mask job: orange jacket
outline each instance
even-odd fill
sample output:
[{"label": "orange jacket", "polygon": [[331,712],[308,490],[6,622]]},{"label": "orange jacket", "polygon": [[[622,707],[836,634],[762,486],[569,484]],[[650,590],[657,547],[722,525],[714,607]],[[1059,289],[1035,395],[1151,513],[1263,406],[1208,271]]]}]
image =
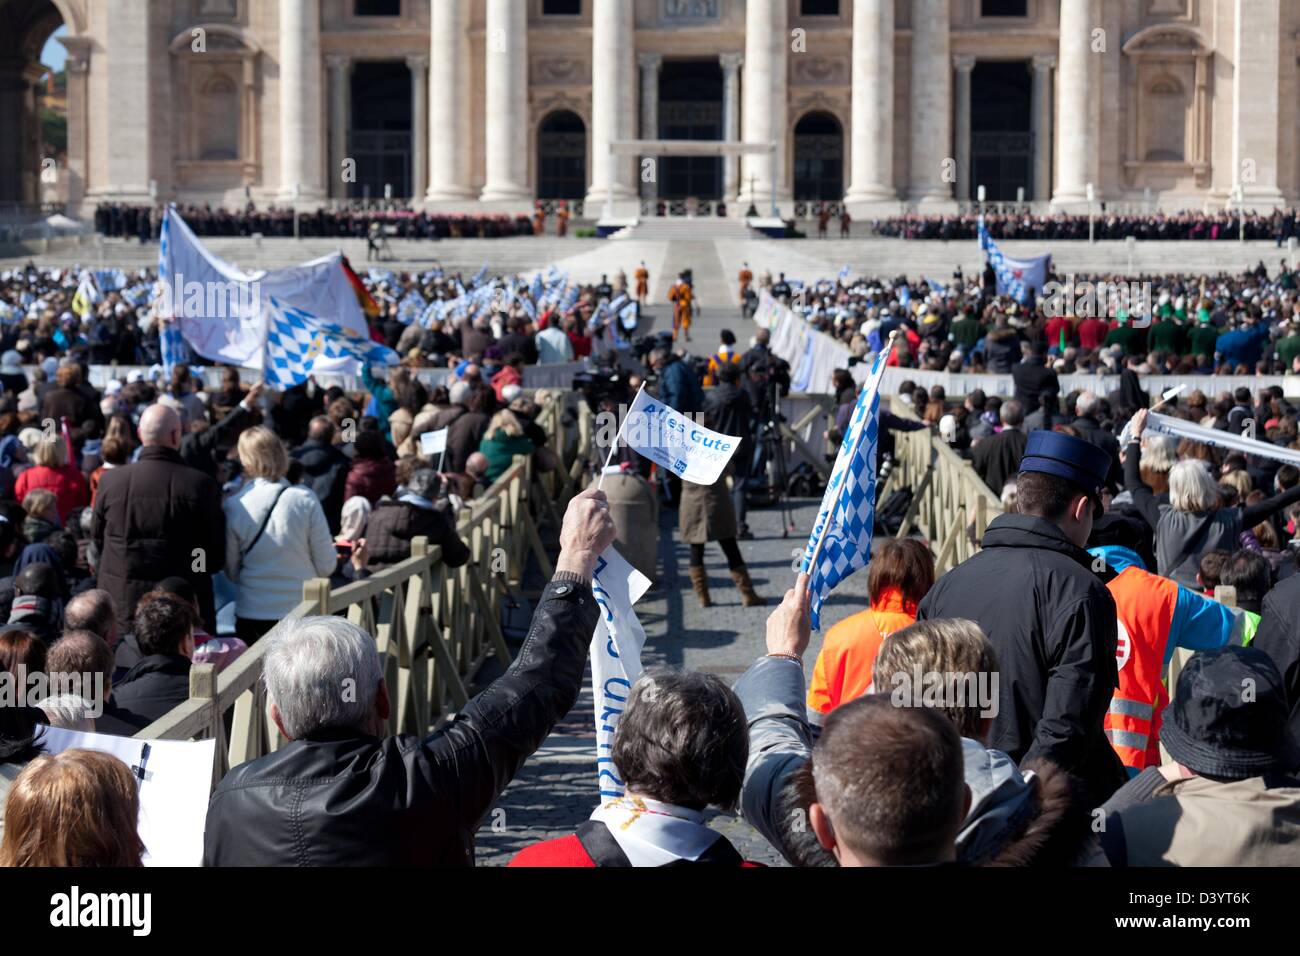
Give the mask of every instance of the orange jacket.
[{"label": "orange jacket", "polygon": [[1108,586],[1117,607],[1119,683],[1104,722],[1106,735],[1125,766],[1137,770],[1160,765],[1159,734],[1161,713],[1168,702],[1168,694],[1163,682],[1166,650],[1178,600],[1178,585],[1173,581],[1130,566],[1109,582]]},{"label": "orange jacket", "polygon": [[915,604],[906,604],[899,589],[888,589],[870,609],[851,616],[830,629],[827,633],[815,665],[807,699],[808,711],[826,715],[837,707],[862,695],[871,686],[875,661],[881,644],[889,634],[915,623],[917,608]]}]

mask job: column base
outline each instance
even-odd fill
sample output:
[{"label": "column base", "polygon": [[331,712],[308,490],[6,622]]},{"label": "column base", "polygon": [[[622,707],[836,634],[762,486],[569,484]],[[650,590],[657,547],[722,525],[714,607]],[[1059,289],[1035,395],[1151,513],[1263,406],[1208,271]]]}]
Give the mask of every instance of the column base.
[{"label": "column base", "polygon": [[525,203],[531,206],[533,201],[532,191],[523,187],[508,185],[501,186],[491,186],[484,188],[479,197],[479,202],[496,204]]},{"label": "column base", "polygon": [[450,186],[436,187],[430,186],[423,198],[425,203],[455,203],[474,202],[479,196],[470,187]]},{"label": "column base", "polygon": [[607,200],[615,203],[630,201],[640,201],[637,192],[629,187],[621,185],[615,185],[612,190],[602,186],[598,187],[592,186],[587,193],[584,200],[584,204],[586,208],[595,210],[599,206],[603,206]]},{"label": "column base", "polygon": [[918,210],[931,214],[955,214],[959,209],[958,203],[951,194],[926,190],[909,192],[908,202],[917,206]]},{"label": "column base", "polygon": [[301,188],[296,195],[292,190],[280,190],[276,196],[277,203],[290,205],[295,208],[315,206],[325,201],[327,197],[324,190]]}]

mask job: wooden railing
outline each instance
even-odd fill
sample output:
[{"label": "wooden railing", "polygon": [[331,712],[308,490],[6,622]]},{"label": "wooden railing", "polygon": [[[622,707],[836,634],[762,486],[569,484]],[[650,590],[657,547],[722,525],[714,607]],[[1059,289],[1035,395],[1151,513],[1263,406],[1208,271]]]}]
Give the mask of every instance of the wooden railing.
[{"label": "wooden railing", "polygon": [[[274,751],[284,742],[268,715],[262,665],[271,639],[290,622],[317,615],[343,615],[375,638],[392,703],[389,732],[426,735],[467,703],[470,683],[488,658],[494,655],[503,668],[511,662],[501,625],[503,602],[521,600],[524,569],[530,555],[548,580],[554,570],[539,533],[539,524],[557,523],[586,466],[585,445],[580,443],[575,461],[565,462],[564,392],[540,393],[543,406],[538,420],[562,466],[541,480],[528,459],[520,457],[471,507],[458,523],[458,533],[472,553],[467,565],[450,569],[425,538],[415,538],[410,559],[333,591],[327,579],[305,581],[303,599],[277,626],[219,674],[210,663],[191,667],[190,699],[135,735],[142,739],[216,739],[214,784],[232,767]],[[584,404],[580,402],[579,423],[591,428]]]},{"label": "wooden railing", "polygon": [[[929,429],[910,432],[895,432],[895,467],[879,500],[883,501],[891,491],[900,488],[912,488],[913,498],[897,536],[905,537],[916,530],[928,540],[936,559],[936,574],[941,574],[970,557],[976,551],[989,522],[1002,512],[1001,502],[970,465]],[[895,401],[892,407],[896,414],[911,418],[910,407]]]}]

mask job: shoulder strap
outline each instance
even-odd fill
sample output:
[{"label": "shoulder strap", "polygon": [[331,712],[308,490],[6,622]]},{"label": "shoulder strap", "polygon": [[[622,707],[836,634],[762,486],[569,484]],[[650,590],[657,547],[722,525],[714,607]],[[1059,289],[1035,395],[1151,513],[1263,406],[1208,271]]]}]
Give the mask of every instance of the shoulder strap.
[{"label": "shoulder strap", "polygon": [[271,506],[264,517],[256,534],[251,542],[241,553],[241,560],[247,557],[259,542],[265,531],[282,495],[289,489],[290,485],[286,485],[280,488]]},{"label": "shoulder strap", "polygon": [[604,868],[631,868],[631,862],[610,832],[607,825],[600,821],[587,820],[577,828],[576,835],[579,841],[596,866]]}]

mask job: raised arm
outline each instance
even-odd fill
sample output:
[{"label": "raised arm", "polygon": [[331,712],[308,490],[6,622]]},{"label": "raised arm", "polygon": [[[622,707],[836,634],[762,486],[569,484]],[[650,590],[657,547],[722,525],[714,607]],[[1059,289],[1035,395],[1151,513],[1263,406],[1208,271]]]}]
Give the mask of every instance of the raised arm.
[{"label": "raised arm", "polygon": [[587,490],[572,500],[565,515],[555,576],[545,589],[535,611],[529,633],[508,672],[472,700],[450,725],[429,738],[424,745],[430,758],[427,766],[439,775],[436,786],[456,791],[454,805],[462,826],[475,829],[526,760],[543,742],[555,724],[571,710],[578,698],[588,647],[599,616],[591,585],[597,558],[617,537],[604,493]]}]

